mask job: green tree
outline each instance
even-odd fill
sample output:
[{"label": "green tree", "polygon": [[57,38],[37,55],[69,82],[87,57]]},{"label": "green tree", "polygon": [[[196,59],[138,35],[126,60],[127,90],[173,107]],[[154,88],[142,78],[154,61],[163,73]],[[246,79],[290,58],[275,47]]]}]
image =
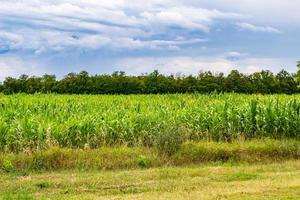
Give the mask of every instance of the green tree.
[{"label": "green tree", "polygon": [[56,80],[55,76],[46,74],[41,77],[22,75],[18,78],[7,77],[2,84],[0,82],[0,91],[6,94],[21,93],[48,93],[55,92],[63,94],[147,94],[184,93],[209,93],[214,92],[259,93],[268,94],[281,93],[292,94],[300,91],[300,60],[297,64],[298,69],[297,73],[291,74],[284,70],[275,75],[269,71],[256,72],[249,75],[243,74],[236,70],[231,71],[226,77],[223,73],[213,73],[209,71],[200,73],[196,76],[191,75],[187,76],[181,75],[167,75],[161,74],[156,70],[149,74],[143,74],[139,76],[131,76],[122,71],[117,71],[110,75],[106,74],[98,75],[90,75],[85,71],[78,73],[70,73],[61,80]]},{"label": "green tree", "polygon": [[252,93],[251,83],[250,82],[249,78],[245,75],[241,73],[237,70],[232,70],[228,76],[227,77],[225,83],[225,87],[227,92],[247,93]]},{"label": "green tree", "polygon": [[277,80],[273,73],[267,70],[262,70],[264,71],[253,73],[250,77],[252,84],[254,88],[254,93],[270,94],[277,93],[279,93],[278,92],[277,88],[278,84]]},{"label": "green tree", "polygon": [[56,83],[56,77],[57,76],[53,75],[44,74],[41,79],[41,83],[42,87],[41,92],[45,93],[49,93],[54,92],[54,87]]},{"label": "green tree", "polygon": [[281,70],[276,76],[276,78],[278,82],[278,86],[277,93],[281,93],[292,94],[296,92],[297,92],[297,84],[295,80],[291,74],[284,70]]},{"label": "green tree", "polygon": [[214,74],[210,71],[206,72],[200,72],[197,77],[198,81],[198,92],[202,93],[221,92],[225,92],[224,83],[224,77],[223,73],[220,73]]},{"label": "green tree", "polygon": [[300,61],[298,61],[297,64],[297,69],[298,69],[296,73],[295,78],[296,81],[298,86],[298,90],[300,90]]}]

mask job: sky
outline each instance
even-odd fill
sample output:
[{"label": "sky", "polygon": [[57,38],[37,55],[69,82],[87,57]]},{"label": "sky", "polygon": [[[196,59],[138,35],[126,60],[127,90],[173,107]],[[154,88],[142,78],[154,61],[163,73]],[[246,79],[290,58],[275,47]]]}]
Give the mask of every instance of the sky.
[{"label": "sky", "polygon": [[37,0],[0,0],[0,82],[7,76],[17,77],[22,74],[35,75],[56,74],[59,79],[70,72],[78,72],[85,70],[92,74],[112,73],[114,71],[124,71],[128,74],[136,75],[152,71],[156,69],[165,74],[196,74],[201,71],[223,72],[228,74],[231,70],[236,69],[244,73],[250,73],[262,70],[270,70],[275,73],[282,69],[292,72],[296,71],[296,61],[300,59],[300,11],[300,0],[181,0]]}]

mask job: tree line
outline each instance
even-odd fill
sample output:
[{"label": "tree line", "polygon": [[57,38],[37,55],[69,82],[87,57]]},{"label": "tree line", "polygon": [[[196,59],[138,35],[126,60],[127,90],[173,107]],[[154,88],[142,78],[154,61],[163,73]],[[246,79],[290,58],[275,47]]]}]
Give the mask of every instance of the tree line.
[{"label": "tree line", "polygon": [[[30,94],[37,93],[79,94],[153,94],[176,93],[193,93],[230,92],[251,94],[255,93],[268,94],[273,94],[277,93],[290,94],[298,93],[300,90],[300,70],[295,74],[282,70],[279,73],[275,74],[267,70],[250,74],[243,74],[236,70],[231,71],[227,76],[222,73],[202,72],[195,76],[191,75],[187,76],[183,75],[163,75],[156,70],[151,73],[137,76],[126,75],[125,72],[119,71],[115,72],[110,75],[106,74],[100,75],[90,75],[85,71],[78,73],[70,73],[60,80],[57,80],[56,76],[46,74],[40,77],[34,76],[22,75],[18,78],[7,77],[0,86],[0,92],[5,94],[26,93]],[[300,63],[299,61],[298,68],[300,69]]]}]

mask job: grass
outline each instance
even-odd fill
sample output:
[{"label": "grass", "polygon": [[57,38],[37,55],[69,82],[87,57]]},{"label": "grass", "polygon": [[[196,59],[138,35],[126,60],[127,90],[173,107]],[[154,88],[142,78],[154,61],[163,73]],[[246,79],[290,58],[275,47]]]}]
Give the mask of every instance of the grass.
[{"label": "grass", "polygon": [[86,150],[76,149],[67,149],[55,147],[50,149],[24,153],[0,153],[0,171],[7,172],[47,171],[58,170],[71,170],[75,169],[82,170],[105,170],[128,169],[149,168],[167,166],[181,166],[193,164],[197,164],[215,162],[246,162],[250,163],[265,162],[272,162],[276,161],[300,159],[300,141],[290,140],[275,140],[266,139],[262,140],[241,141],[223,142],[212,142],[204,141],[196,143],[183,143],[176,152],[171,155],[166,152],[161,152],[155,148],[135,147],[104,147],[97,149],[90,149]]},{"label": "grass", "polygon": [[65,148],[95,149],[105,146],[155,147],[172,155],[183,142],[197,142],[202,140],[223,141],[230,141],[238,139],[258,139],[266,137],[276,139],[299,139],[300,125],[300,106],[299,95],[256,95],[222,94],[203,95],[199,94],[155,95],[110,95],[67,95],[43,94],[30,95],[19,94],[10,96],[0,95],[0,151],[9,152],[26,152],[49,149],[54,146]]},{"label": "grass", "polygon": [[40,173],[30,173],[25,176],[12,173],[0,174],[0,196],[4,199],[204,199],[202,200],[223,199],[237,200],[244,199],[267,199],[271,200],[276,199],[300,199],[300,161],[288,161],[278,163],[260,164],[222,163],[224,164],[217,163],[177,168],[178,167],[168,167],[148,169],[105,171],[92,171],[88,172],[78,171],[67,171]]}]

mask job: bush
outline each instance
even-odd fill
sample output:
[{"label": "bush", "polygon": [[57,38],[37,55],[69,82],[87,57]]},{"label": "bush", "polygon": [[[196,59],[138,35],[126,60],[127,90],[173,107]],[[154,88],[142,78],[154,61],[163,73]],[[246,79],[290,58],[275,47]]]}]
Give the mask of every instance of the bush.
[{"label": "bush", "polygon": [[140,155],[137,160],[137,164],[140,168],[145,169],[143,168],[148,168],[151,164],[151,163],[150,159],[145,156],[141,155]]},{"label": "bush", "polygon": [[14,170],[14,166],[12,162],[10,160],[6,159],[5,158],[2,162],[2,168],[1,166],[2,170],[4,170],[6,172],[10,172]]},{"label": "bush", "polygon": [[163,153],[169,156],[170,156],[177,152],[180,148],[184,141],[184,136],[181,128],[177,129],[175,128],[171,128],[173,129],[166,129],[158,134],[155,144],[160,153]]},{"label": "bush", "polygon": [[48,170],[59,169],[63,167],[63,164],[66,159],[67,159],[67,155],[65,154],[68,152],[58,148],[53,148],[46,151],[38,152],[34,154],[33,159],[32,165],[35,170]]}]

